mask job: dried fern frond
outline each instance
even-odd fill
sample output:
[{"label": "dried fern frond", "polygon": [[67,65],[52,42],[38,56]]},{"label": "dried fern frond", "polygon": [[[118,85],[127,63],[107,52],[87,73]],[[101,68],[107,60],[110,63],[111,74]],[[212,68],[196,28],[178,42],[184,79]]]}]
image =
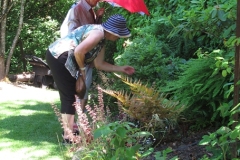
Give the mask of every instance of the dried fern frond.
[{"label": "dried fern frond", "polygon": [[125,84],[129,85],[132,92],[133,93],[138,94],[140,93],[145,95],[146,96],[155,97],[153,98],[158,97],[158,93],[159,94],[154,88],[150,87],[146,86],[148,85],[143,85],[140,80],[136,81],[136,80],[134,81],[130,78],[126,76],[120,75],[115,73],[116,76],[122,80]]},{"label": "dried fern frond", "polygon": [[99,87],[102,91],[118,99],[120,102],[125,104],[126,102],[126,97],[128,95],[123,92],[125,91],[119,91],[105,90]]},{"label": "dried fern frond", "polygon": [[[102,89],[102,91],[118,99],[118,106],[126,113],[132,118],[136,119],[146,124],[152,123],[154,119],[157,120],[153,117],[158,117],[163,120],[163,119],[166,120],[175,122],[178,116],[183,110],[184,107],[180,107],[178,108],[176,107],[180,104],[179,103],[171,100],[168,100],[164,94],[156,90],[152,87],[148,87],[147,85],[143,85],[140,81],[134,81],[130,78],[122,75],[114,74],[119,78],[125,83],[130,86],[131,92],[132,93],[127,94],[126,92],[122,91],[118,91],[106,90]],[[162,128],[162,123],[155,123],[161,125]],[[159,119],[158,122],[162,122]]]},{"label": "dried fern frond", "polygon": [[117,98],[120,103],[119,106],[121,103],[122,109],[126,112],[128,111],[126,110],[130,107],[131,97],[131,96],[127,94],[127,93],[123,91],[119,91],[105,90],[99,87],[99,89],[100,89],[104,92],[112,96],[113,97]]}]

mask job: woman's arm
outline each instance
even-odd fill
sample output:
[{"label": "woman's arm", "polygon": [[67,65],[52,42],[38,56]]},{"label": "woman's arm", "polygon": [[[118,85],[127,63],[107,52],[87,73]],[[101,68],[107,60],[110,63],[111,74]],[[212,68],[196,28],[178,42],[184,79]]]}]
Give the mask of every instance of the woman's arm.
[{"label": "woman's arm", "polygon": [[101,70],[109,72],[121,72],[126,74],[131,75],[135,72],[135,69],[133,67],[129,66],[119,66],[111,64],[105,61],[104,62],[105,47],[106,46],[104,46],[98,55],[95,59],[94,62],[94,66],[99,70]]},{"label": "woman's arm", "polygon": [[[86,39],[85,39],[75,48],[74,53],[75,58],[78,65],[81,70],[82,67],[82,69],[84,68],[84,64],[85,54],[95,47],[98,43],[99,41],[103,39],[104,35],[104,33],[98,30],[94,30],[90,32]],[[85,70],[84,73],[82,72],[84,75],[85,77]]]}]

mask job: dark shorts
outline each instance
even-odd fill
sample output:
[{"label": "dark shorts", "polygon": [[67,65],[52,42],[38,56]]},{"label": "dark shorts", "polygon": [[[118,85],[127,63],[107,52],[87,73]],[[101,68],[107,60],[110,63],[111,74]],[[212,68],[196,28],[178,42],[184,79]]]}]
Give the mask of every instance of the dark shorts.
[{"label": "dark shorts", "polygon": [[57,59],[53,57],[49,50],[47,50],[46,53],[46,61],[50,68],[51,72],[51,73],[56,84],[59,92],[61,104],[61,113],[64,113],[74,115],[76,110],[73,104],[75,101],[75,93],[76,95],[75,87],[76,79],[73,77],[71,75],[67,69],[66,69],[64,64],[65,64],[68,54],[69,53],[65,52]]}]

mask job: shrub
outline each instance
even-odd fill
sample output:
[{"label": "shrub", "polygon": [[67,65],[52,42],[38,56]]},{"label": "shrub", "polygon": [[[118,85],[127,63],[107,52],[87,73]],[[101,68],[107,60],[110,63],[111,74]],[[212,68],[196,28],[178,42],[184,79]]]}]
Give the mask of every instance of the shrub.
[{"label": "shrub", "polygon": [[[216,50],[210,53],[201,54],[200,49],[198,53],[199,59],[191,59],[185,64],[180,67],[184,70],[181,76],[179,76],[179,79],[168,83],[167,86],[162,88],[163,91],[171,94],[174,99],[178,100],[188,108],[185,113],[186,113],[188,118],[194,118],[199,117],[199,123],[201,121],[200,117],[204,117],[201,119],[205,122],[205,126],[209,121],[213,121],[220,117],[221,112],[220,106],[230,102],[232,96],[231,92],[231,88],[227,88],[228,84],[232,83],[233,77],[233,59],[229,58],[232,53],[231,51],[228,56],[224,51],[220,50]],[[204,127],[203,125],[198,127]]]},{"label": "shrub", "polygon": [[124,53],[120,55],[115,58],[115,62],[119,65],[123,65],[127,64],[132,66],[135,68],[136,72],[134,76],[137,79],[141,80],[142,82],[151,84],[155,82],[156,87],[163,86],[166,82],[166,81],[175,79],[178,71],[178,63],[180,63],[180,59],[169,57],[162,53],[161,48],[162,50],[162,46],[161,42],[154,36],[149,34],[144,37],[145,38],[139,37],[135,38],[132,42],[124,42],[128,45],[126,48]]}]

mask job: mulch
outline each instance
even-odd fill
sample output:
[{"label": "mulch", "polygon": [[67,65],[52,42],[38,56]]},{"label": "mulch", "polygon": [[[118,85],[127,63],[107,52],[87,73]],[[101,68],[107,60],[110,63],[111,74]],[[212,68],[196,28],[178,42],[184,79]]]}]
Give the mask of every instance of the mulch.
[{"label": "mulch", "polygon": [[159,151],[161,152],[167,148],[171,148],[172,152],[167,154],[167,159],[165,160],[170,160],[171,158],[176,157],[180,160],[197,160],[203,158],[204,155],[210,158],[213,154],[206,150],[205,146],[199,145],[199,143],[202,139],[203,136],[208,134],[210,132],[214,132],[214,128],[206,128],[208,129],[203,129],[199,131],[188,131],[188,133],[183,135],[180,130],[175,130],[174,132],[170,133],[168,133],[166,137],[161,140],[161,142],[156,142],[158,143],[157,148],[156,146],[152,155],[144,159],[145,160],[156,160],[154,157],[154,153]]}]

